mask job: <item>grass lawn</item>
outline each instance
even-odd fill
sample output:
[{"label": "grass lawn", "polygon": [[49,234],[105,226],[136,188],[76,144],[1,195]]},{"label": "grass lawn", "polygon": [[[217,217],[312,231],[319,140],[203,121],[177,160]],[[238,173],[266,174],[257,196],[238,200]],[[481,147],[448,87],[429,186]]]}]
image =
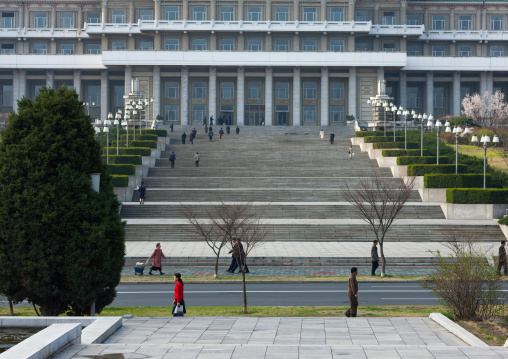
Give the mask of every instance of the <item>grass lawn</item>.
[{"label": "grass lawn", "polygon": [[[349,276],[328,276],[284,277],[263,277],[247,277],[247,283],[252,281],[289,282],[300,282],[331,281],[347,281]],[[420,276],[394,276],[386,275],[385,277],[375,276],[358,276],[358,281],[391,281],[396,280],[400,281],[415,280],[422,280],[426,277]],[[146,276],[138,276],[134,277],[122,277],[121,282],[168,282],[173,283],[173,279],[172,276],[154,276],[150,277]],[[183,278],[185,282],[199,281],[200,282],[211,282],[209,283],[225,281],[242,282],[242,276],[225,276],[216,278],[210,277],[187,277]]]},{"label": "grass lawn", "polygon": [[[496,169],[504,171],[504,172],[508,172],[508,165],[502,157],[502,148],[498,147],[489,147],[487,150],[487,161],[489,165]],[[459,145],[459,153],[465,154],[483,159],[483,147],[472,146],[468,145]]]}]

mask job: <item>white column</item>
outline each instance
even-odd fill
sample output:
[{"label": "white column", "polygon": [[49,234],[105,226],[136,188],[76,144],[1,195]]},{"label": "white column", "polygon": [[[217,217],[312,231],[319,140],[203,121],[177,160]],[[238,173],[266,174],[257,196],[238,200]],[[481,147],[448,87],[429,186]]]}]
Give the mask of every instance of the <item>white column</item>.
[{"label": "white column", "polygon": [[73,77],[73,85],[78,96],[79,100],[83,101],[82,95],[81,92],[81,71],[79,70],[74,70]]},{"label": "white column", "polygon": [[300,72],[300,68],[295,67],[293,73],[293,126],[300,126],[301,116],[301,99],[300,95],[301,91],[300,92],[301,81]]},{"label": "white column", "polygon": [[163,20],[163,17],[161,17],[161,1],[159,0],[154,0],[154,20]]},{"label": "white column", "polygon": [[348,90],[348,114],[354,116],[357,120],[356,102],[357,74],[356,67],[350,67],[349,71]]},{"label": "white column", "polygon": [[480,73],[480,92],[479,90],[481,97],[487,90],[487,72],[483,71],[481,72]]},{"label": "white column", "polygon": [[320,122],[321,126],[329,126],[329,89],[328,68],[322,68],[321,71],[321,115]]},{"label": "white column", "polygon": [[107,23],[109,22],[108,13],[108,7],[107,0],[102,0],[102,5],[101,18],[101,22],[103,23]]},{"label": "white column", "polygon": [[488,90],[490,94],[493,94],[493,83],[493,72],[487,72],[487,82],[486,80],[487,86],[487,92]]},{"label": "white column", "polygon": [[[379,86],[380,82],[384,80],[384,68],[382,67],[378,67],[377,70],[377,85],[379,90]],[[386,87],[381,87],[384,88]]]},{"label": "white column", "polygon": [[132,89],[131,90],[132,74],[132,68],[130,65],[126,65],[125,68],[124,85],[124,89],[125,95],[127,95],[131,93]]},{"label": "white column", "polygon": [[188,104],[189,94],[189,88],[188,90],[189,83],[188,68],[182,68],[181,71],[181,97],[180,95],[181,101],[180,105],[181,107],[181,117],[180,121],[181,125],[189,125],[189,118],[188,114],[189,108]]},{"label": "white column", "polygon": [[273,119],[272,121],[273,115],[273,83],[272,68],[267,67],[265,71],[265,126],[273,126]]},{"label": "white column", "polygon": [[460,72],[457,71],[453,73],[453,97],[452,95],[453,100],[452,115],[455,116],[460,116],[460,101],[461,103],[460,94]]},{"label": "white column", "polygon": [[244,90],[245,84],[244,69],[242,68],[238,68],[237,73],[237,125],[242,126],[244,125],[244,95],[245,97]]},{"label": "white column", "polygon": [[216,68],[212,66],[209,70],[209,105],[208,118],[213,115],[216,122],[218,117],[216,113],[218,111],[216,110],[217,104],[217,85]]},{"label": "white column", "polygon": [[433,105],[434,93],[433,72],[429,70],[426,74],[426,108],[423,110],[428,114],[433,114]]},{"label": "white column", "polygon": [[106,118],[108,114],[108,108],[109,104],[108,101],[109,96],[108,75],[108,71],[106,70],[102,70],[101,73],[101,120],[107,119]]},{"label": "white column", "polygon": [[47,70],[46,73],[46,87],[51,88],[55,87],[54,86],[54,72],[51,70]]},{"label": "white column", "polygon": [[26,88],[26,74],[25,70],[14,70],[13,73],[13,101],[12,108],[13,106],[13,111],[17,111],[17,101],[22,99],[23,96],[25,96]]},{"label": "white column", "polygon": [[407,106],[407,75],[406,71],[401,71],[400,74],[400,106],[401,106],[405,109]]},{"label": "white column", "polygon": [[158,115],[161,114],[161,82],[160,67],[158,66],[154,66],[153,69],[153,98],[154,100],[152,106],[153,106],[152,111],[152,119],[155,121]]}]

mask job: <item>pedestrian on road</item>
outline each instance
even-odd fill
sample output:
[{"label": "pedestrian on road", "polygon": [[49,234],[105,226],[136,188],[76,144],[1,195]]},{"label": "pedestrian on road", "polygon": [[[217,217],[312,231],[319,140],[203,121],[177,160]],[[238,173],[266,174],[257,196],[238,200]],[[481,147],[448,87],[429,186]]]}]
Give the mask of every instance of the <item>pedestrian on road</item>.
[{"label": "pedestrian on road", "polygon": [[144,185],[144,181],[143,183],[142,181],[141,186],[138,187],[140,201],[140,205],[142,205],[144,204],[144,200],[146,192],[146,187]]},{"label": "pedestrian on road", "polygon": [[238,135],[240,132],[239,126],[237,124],[236,129],[236,134]]},{"label": "pedestrian on road", "polygon": [[501,246],[499,247],[498,266],[498,274],[501,275],[501,268],[504,268],[504,275],[507,276],[508,274],[508,263],[507,258],[505,244],[506,246],[506,241],[504,240],[502,241],[501,242]]},{"label": "pedestrian on road", "polygon": [[170,126],[171,134],[173,131],[174,126],[172,122]]},{"label": "pedestrian on road", "polygon": [[335,136],[334,132],[332,131],[330,135],[330,144],[332,144],[333,146]]},{"label": "pedestrian on road", "polygon": [[324,140],[324,136],[325,136],[324,130],[321,130],[320,133],[320,137],[323,141]]},{"label": "pedestrian on road", "polygon": [[351,269],[351,274],[348,280],[348,296],[350,303],[350,308],[344,313],[348,317],[357,317],[358,297],[358,285],[356,277],[358,272],[356,267],[351,268]]},{"label": "pedestrian on road", "polygon": [[233,274],[238,267],[238,264],[236,260],[236,257],[234,253],[235,249],[235,247],[237,244],[237,240],[236,238],[232,238],[232,248],[228,253],[228,254],[232,254],[232,260],[230,266],[227,271],[228,272]]},{"label": "pedestrian on road", "polygon": [[224,134],[224,132],[222,128],[220,128],[219,135],[220,135],[220,139],[222,139]]},{"label": "pedestrian on road", "polygon": [[[213,137],[213,133],[210,129],[208,133],[209,139],[210,143],[211,142]],[[211,127],[210,128],[211,130]]]},{"label": "pedestrian on road", "polygon": [[354,155],[352,145],[350,145],[348,153],[349,154],[349,158],[352,159],[353,153]]},{"label": "pedestrian on road", "polygon": [[229,136],[230,133],[230,127],[228,124],[226,127],[226,131]]},{"label": "pedestrian on road", "polygon": [[379,266],[379,258],[377,248],[378,241],[374,239],[373,244],[373,245],[371,249],[371,256],[372,266],[371,275],[373,276],[377,275],[375,273],[376,270]]},{"label": "pedestrian on road", "polygon": [[199,154],[197,151],[195,155],[194,154],[194,158],[195,166],[198,167],[199,167]]},{"label": "pedestrian on road", "polygon": [[176,160],[176,156],[174,152],[173,151],[169,157],[169,160],[171,164],[171,168],[174,168],[174,165]]},{"label": "pedestrian on road", "polygon": [[184,297],[184,284],[181,278],[181,273],[174,273],[174,280],[176,284],[174,289],[175,295],[174,297],[172,313],[173,317],[179,316],[183,317],[186,312]]},{"label": "pedestrian on road", "polygon": [[153,275],[151,271],[159,271],[161,276],[165,274],[162,271],[161,261],[163,257],[165,260],[166,258],[161,249],[161,247],[160,243],[156,243],[156,248],[152,254],[149,258],[154,260],[153,261],[151,269],[150,267],[149,275]]},{"label": "pedestrian on road", "polygon": [[182,144],[185,144],[185,141],[187,136],[185,132],[184,131],[181,137],[182,141]]}]

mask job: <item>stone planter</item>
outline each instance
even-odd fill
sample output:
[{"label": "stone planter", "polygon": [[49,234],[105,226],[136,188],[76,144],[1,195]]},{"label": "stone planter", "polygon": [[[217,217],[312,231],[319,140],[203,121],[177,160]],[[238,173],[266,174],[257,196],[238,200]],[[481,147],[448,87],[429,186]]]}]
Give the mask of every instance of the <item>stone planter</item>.
[{"label": "stone planter", "polygon": [[383,149],[373,149],[368,151],[369,157],[371,159],[377,159],[382,157],[382,153]]},{"label": "stone planter", "polygon": [[352,145],[359,145],[364,143],[364,138],[362,137],[352,137],[351,140]]},{"label": "stone planter", "polygon": [[446,201],[446,188],[418,188],[418,191],[423,202],[445,203]]},{"label": "stone planter", "polygon": [[114,193],[117,195],[118,201],[123,202],[132,202],[133,192],[134,192],[134,188],[130,187],[114,187]]},{"label": "stone planter", "polygon": [[489,220],[502,218],[505,214],[508,208],[508,204],[463,204],[445,203],[441,203],[441,207],[445,215],[446,219],[467,220]]},{"label": "stone planter", "polygon": [[131,175],[127,177],[129,178],[128,186],[132,188],[137,188],[135,187],[140,186],[143,178],[143,176]]},{"label": "stone planter", "polygon": [[[413,189],[417,189],[424,188],[424,177],[422,176],[414,176]],[[406,185],[408,184],[409,180],[412,177],[408,176],[405,176],[404,178],[403,176],[403,180]]]},{"label": "stone planter", "polygon": [[400,166],[396,165],[394,166],[390,166],[391,171],[393,176],[396,177],[402,178],[407,176],[407,166]]},{"label": "stone planter", "polygon": [[360,149],[363,153],[363,151],[368,151],[373,149],[373,143],[361,143],[360,145]]},{"label": "stone planter", "polygon": [[377,158],[377,160],[379,167],[388,167],[397,166],[397,157],[384,157],[380,156],[382,157]]},{"label": "stone planter", "polygon": [[[506,225],[499,224],[499,226],[503,233],[506,239],[507,238],[508,240],[508,226]],[[507,346],[508,348],[508,345],[504,345]],[[508,344],[508,339],[507,342]]]}]

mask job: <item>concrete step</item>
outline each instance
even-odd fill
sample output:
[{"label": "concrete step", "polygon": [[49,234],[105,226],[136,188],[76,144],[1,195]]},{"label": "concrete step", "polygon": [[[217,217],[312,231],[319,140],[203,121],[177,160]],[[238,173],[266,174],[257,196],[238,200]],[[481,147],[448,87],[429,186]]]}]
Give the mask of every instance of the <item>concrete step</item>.
[{"label": "concrete step", "polygon": [[[354,130],[353,125],[342,125],[328,126],[239,126],[240,130],[240,135],[235,134],[236,125],[230,126],[231,130],[231,135],[240,136],[247,134],[260,134],[258,135],[275,134],[301,135],[310,134],[319,134],[320,130],[324,130],[327,135],[333,131],[338,135],[345,134],[350,135],[354,135]],[[174,133],[180,133],[184,132],[189,133],[191,129],[196,128],[197,131],[204,134],[204,126],[201,124],[195,124],[186,126],[178,125],[174,126]],[[226,125],[218,125],[214,120],[213,130],[215,135],[217,136],[221,126],[226,133]],[[169,124],[162,127],[167,129],[170,134]]]}]

